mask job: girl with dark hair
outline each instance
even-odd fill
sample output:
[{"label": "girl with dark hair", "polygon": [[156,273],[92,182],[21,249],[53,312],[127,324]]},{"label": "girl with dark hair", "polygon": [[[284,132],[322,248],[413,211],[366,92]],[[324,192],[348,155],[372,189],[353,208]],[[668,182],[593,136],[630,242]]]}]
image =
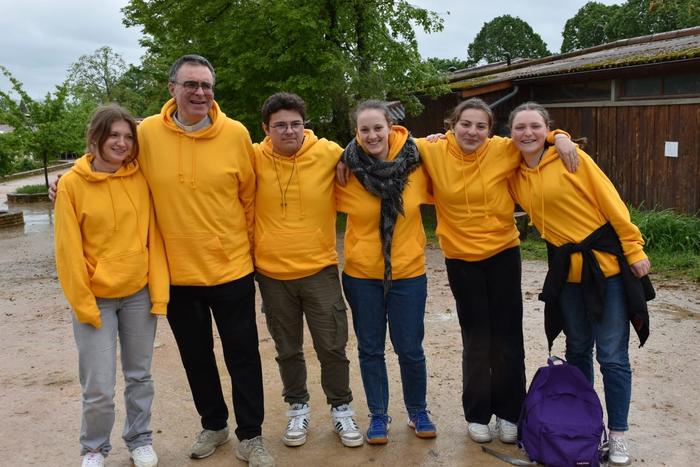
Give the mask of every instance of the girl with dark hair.
[{"label": "girl with dark hair", "polygon": [[[447,122],[450,129],[445,138],[432,143],[425,139],[417,139],[423,165],[431,180],[438,222],[436,232],[445,258],[448,280],[455,300],[463,341],[463,407],[469,435],[475,442],[489,442],[492,438],[489,422],[495,414],[498,439],[508,444],[517,440],[517,422],[525,393],[525,372],[522,322],[521,263],[518,232],[513,218],[514,204],[508,190],[507,179],[519,166],[519,152],[509,138],[489,137],[493,124],[493,114],[484,100],[473,98],[462,102],[454,109]],[[557,137],[560,153],[575,156],[575,147],[566,136]],[[575,160],[569,164],[575,168]],[[548,137],[556,138],[552,132]]]}]

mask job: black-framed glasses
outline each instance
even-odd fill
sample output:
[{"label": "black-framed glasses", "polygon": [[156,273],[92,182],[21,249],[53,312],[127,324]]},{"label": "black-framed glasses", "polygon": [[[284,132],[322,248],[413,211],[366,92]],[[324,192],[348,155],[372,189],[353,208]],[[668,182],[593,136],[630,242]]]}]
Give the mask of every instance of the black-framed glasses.
[{"label": "black-framed glasses", "polygon": [[294,121],[289,123],[285,122],[279,122],[272,125],[269,127],[280,133],[284,133],[289,127],[294,131],[298,131],[304,129],[304,122],[300,121]]},{"label": "black-framed glasses", "polygon": [[200,87],[204,93],[209,93],[213,92],[214,88],[214,84],[205,81],[199,82],[197,81],[190,80],[181,82],[171,81],[175,84],[180,85],[184,87],[186,91],[191,92],[196,92]]}]

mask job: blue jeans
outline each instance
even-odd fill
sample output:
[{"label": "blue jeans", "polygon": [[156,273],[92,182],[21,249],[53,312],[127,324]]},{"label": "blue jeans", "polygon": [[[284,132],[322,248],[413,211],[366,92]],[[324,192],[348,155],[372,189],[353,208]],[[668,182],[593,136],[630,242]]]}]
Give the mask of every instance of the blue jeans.
[{"label": "blue jeans", "polygon": [[608,429],[615,431],[628,431],[628,416],[631,397],[631,371],[628,352],[629,336],[629,322],[623,281],[619,275],[607,279],[603,314],[601,322],[591,321],[587,318],[583,305],[583,298],[580,284],[567,283],[563,289],[559,301],[563,318],[566,337],[566,360],[581,370],[586,378],[593,384],[594,378],[592,355],[593,345],[596,344],[596,357],[602,374],[608,418]]},{"label": "blue jeans", "polygon": [[386,331],[388,322],[391,341],[398,356],[402,383],[404,401],[409,417],[426,408],[426,395],[427,381],[426,364],[422,344],[424,333],[424,317],[427,294],[427,280],[425,274],[414,278],[394,280],[385,300],[382,280],[355,278],[342,273],[342,281],[345,294],[352,311],[354,329],[357,339],[361,374],[369,409],[372,414],[387,414],[389,402],[389,392],[385,356]]}]

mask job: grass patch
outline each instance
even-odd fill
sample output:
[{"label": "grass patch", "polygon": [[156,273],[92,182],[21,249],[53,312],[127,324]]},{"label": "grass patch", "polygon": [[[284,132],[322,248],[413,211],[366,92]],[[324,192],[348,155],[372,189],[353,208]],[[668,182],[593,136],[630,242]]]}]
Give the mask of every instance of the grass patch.
[{"label": "grass patch", "polygon": [[16,193],[21,194],[36,194],[47,193],[48,191],[45,184],[39,184],[35,185],[25,185],[20,187],[16,189]]},{"label": "grass patch", "polygon": [[[687,278],[700,283],[700,218],[676,213],[669,210],[644,210],[636,208],[630,208],[631,220],[639,227],[645,241],[645,250],[652,264],[652,271],[666,278]],[[546,244],[536,235],[528,235],[527,239],[521,243],[522,258],[536,260],[546,260]]]},{"label": "grass patch", "polygon": [[525,240],[521,241],[521,254],[523,259],[528,260],[538,260],[547,261],[547,256],[546,243],[537,236],[529,235]]}]

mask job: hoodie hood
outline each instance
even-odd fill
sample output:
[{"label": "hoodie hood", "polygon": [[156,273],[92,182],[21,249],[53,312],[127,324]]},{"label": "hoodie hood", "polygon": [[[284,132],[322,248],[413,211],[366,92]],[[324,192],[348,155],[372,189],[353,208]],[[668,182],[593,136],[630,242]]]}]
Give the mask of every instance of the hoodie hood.
[{"label": "hoodie hood", "polygon": [[[541,238],[548,241],[547,233],[545,197],[543,190],[539,190],[539,200],[535,199],[532,178],[536,177],[538,181],[537,185],[543,186],[541,170],[547,165],[560,162],[559,156],[555,147],[552,146],[545,149],[540,161],[535,167],[529,167],[523,158],[521,158],[520,169],[527,182],[527,186],[529,201],[529,206],[522,206],[530,213],[534,212],[535,207],[534,204],[538,204],[539,211],[541,216],[541,226],[539,227]],[[529,227],[533,225],[532,214],[528,223]]]},{"label": "hoodie hood", "polygon": [[195,139],[208,139],[216,137],[222,130],[226,116],[220,109],[216,101],[212,101],[212,106],[208,113],[212,123],[210,126],[194,132],[185,132],[174,120],[172,116],[177,111],[177,106],[174,98],[171,99],[165,103],[161,109],[160,118],[163,124],[173,131],[187,135],[187,137]]},{"label": "hoodie hood", "polygon": [[[404,127],[399,125],[392,125],[388,138],[389,150],[387,156],[387,160],[393,160],[403,148],[410,134],[408,130]],[[356,134],[356,141],[362,148],[365,153],[370,154],[362,144],[358,134]]]},{"label": "hoodie hood", "polygon": [[481,168],[481,161],[489,146],[490,138],[486,138],[483,144],[472,153],[468,154],[464,153],[456,140],[455,131],[449,130],[446,135],[448,143],[448,151],[451,156],[462,161],[461,167],[462,181],[464,196],[468,214],[472,215],[471,203],[469,197],[467,186],[467,178],[465,173],[467,164],[476,163],[477,171],[481,185],[484,202],[484,212],[486,217],[490,216],[490,209],[488,193],[486,189],[486,183]]},{"label": "hoodie hood", "polygon": [[486,138],[482,144],[473,152],[468,154],[463,152],[457,141],[453,130],[449,130],[446,134],[446,138],[448,143],[448,150],[450,155],[464,161],[473,161],[482,156],[486,151],[492,138]]},{"label": "hoodie hood", "polygon": [[95,157],[95,156],[89,153],[76,160],[72,169],[76,173],[89,182],[100,182],[113,177],[124,177],[132,175],[139,170],[138,162],[135,160],[127,164],[123,165],[116,171],[112,173],[108,172],[99,172],[93,171],[91,164]]},{"label": "hoodie hood", "polygon": [[275,157],[283,161],[288,159],[292,160],[292,157],[299,158],[303,156],[318,140],[318,138],[311,129],[304,129],[304,138],[300,149],[292,156],[283,156],[274,152],[273,150],[271,138],[267,135],[260,144],[260,148],[265,156],[270,157]]}]

